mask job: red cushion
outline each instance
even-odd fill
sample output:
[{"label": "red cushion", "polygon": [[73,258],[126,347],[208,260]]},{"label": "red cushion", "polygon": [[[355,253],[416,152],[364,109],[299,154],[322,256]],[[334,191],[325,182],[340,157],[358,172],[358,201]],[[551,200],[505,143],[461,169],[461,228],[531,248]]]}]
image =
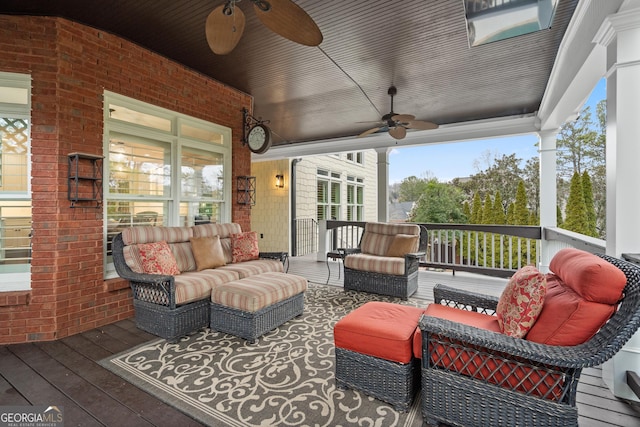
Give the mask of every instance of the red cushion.
[{"label": "red cushion", "polygon": [[348,314],[335,324],[334,331],[335,346],[382,359],[403,363],[409,363],[412,358],[412,350],[413,334],[417,327],[419,319],[423,312],[422,308],[406,306],[398,304],[379,302],[369,302]]},{"label": "red cushion", "polygon": [[542,311],[536,322],[526,336],[527,340],[550,345],[569,346],[580,344],[588,340],[602,327],[615,311],[616,306],[589,301],[583,298],[558,277],[552,274],[547,274],[547,292]]},{"label": "red cushion", "polygon": [[534,324],[542,309],[546,290],[546,281],[545,276],[532,266],[526,266],[521,268],[511,277],[501,296],[497,305],[496,313],[501,330],[501,332],[509,336],[520,338],[524,337]]},{"label": "red cushion", "polygon": [[231,234],[230,241],[231,241],[232,263],[238,263],[246,261],[255,260],[259,258],[259,249],[258,245],[257,232],[253,231],[246,232],[235,234]]},{"label": "red cushion", "polygon": [[[446,344],[435,344],[430,347],[430,363],[457,372],[461,374],[522,392],[527,392],[540,397],[544,396],[552,400],[558,400],[561,395],[562,376],[558,374],[547,375],[542,371],[514,363],[510,361],[503,361],[499,352],[495,352],[487,359],[487,354],[480,348],[470,347],[460,348],[461,343],[445,339]],[[475,312],[458,309],[437,304],[431,304],[425,311],[426,315],[441,318],[495,332],[500,333],[497,317]],[[414,346],[414,352],[418,349]],[[420,349],[422,344],[420,339]]]},{"label": "red cushion", "polygon": [[552,259],[550,263],[550,270],[561,278],[563,282],[586,300],[607,304],[616,304],[621,300],[623,288],[626,284],[626,277],[622,271],[612,264],[597,256],[583,251],[571,248],[567,248],[559,251]]},{"label": "red cushion", "polygon": [[180,274],[175,257],[166,241],[162,241],[158,242],[144,243],[136,245],[141,261],[143,272],[149,274],[176,275]]},{"label": "red cushion", "polygon": [[[458,323],[500,333],[500,328],[497,317],[477,312],[463,310],[439,304],[431,304],[424,310],[424,314],[429,316],[452,321]],[[422,358],[422,338],[419,326],[415,332],[413,349],[415,358]]]}]

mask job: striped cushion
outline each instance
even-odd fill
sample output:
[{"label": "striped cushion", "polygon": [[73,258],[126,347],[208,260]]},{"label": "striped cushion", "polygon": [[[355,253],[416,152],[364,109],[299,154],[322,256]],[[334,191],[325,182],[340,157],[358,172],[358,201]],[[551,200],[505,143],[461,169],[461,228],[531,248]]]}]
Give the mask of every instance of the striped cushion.
[{"label": "striped cushion", "polygon": [[345,259],[344,263],[345,267],[356,270],[381,273],[383,274],[398,275],[405,275],[405,258],[379,256],[367,254],[350,254]]},{"label": "striped cushion", "polygon": [[196,270],[196,264],[194,256],[192,250],[190,242],[181,242],[179,243],[173,243],[169,244],[177,263],[179,269],[182,273]]},{"label": "striped cushion", "polygon": [[137,227],[130,227],[123,230],[122,233],[123,243],[126,245],[164,241],[168,243],[188,242],[189,238],[193,236],[193,232],[191,227],[164,227],[141,226]]},{"label": "striped cushion", "polygon": [[238,274],[232,271],[204,270],[200,272],[191,272],[174,277],[176,290],[175,295],[177,305],[183,304],[203,299],[210,298],[212,288],[238,279]]},{"label": "striped cushion", "polygon": [[194,237],[209,237],[217,235],[223,238],[228,238],[233,234],[237,234],[242,232],[240,224],[234,223],[213,223],[211,224],[205,224],[197,225],[193,227],[193,233]]},{"label": "striped cushion", "polygon": [[250,277],[234,281],[214,288],[211,293],[211,300],[213,303],[247,312],[255,312],[263,308],[296,295],[305,291],[307,287],[307,280],[302,277],[290,274],[273,272]]},{"label": "striped cushion", "polygon": [[231,264],[218,268],[218,270],[229,270],[237,272],[241,279],[258,274],[272,272],[284,272],[283,264],[280,261],[271,259],[259,259],[257,260],[247,261],[235,264]]},{"label": "striped cushion", "polygon": [[141,274],[143,273],[142,262],[140,258],[139,252],[134,244],[133,246],[123,246],[123,255],[126,263],[133,272]]},{"label": "striped cushion", "polygon": [[365,231],[363,235],[360,247],[362,253],[382,256],[386,255],[389,248],[396,234],[415,235],[420,235],[420,229],[418,225],[401,223],[400,224],[392,223],[383,223],[369,222],[365,224]]}]

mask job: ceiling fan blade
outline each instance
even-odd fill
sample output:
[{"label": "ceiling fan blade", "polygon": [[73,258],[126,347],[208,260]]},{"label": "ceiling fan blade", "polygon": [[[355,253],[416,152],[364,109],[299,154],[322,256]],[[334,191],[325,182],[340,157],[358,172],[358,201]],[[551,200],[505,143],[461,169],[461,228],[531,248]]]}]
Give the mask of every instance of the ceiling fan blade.
[{"label": "ceiling fan blade", "polygon": [[211,49],[215,54],[222,55],[230,53],[237,45],[243,33],[245,25],[245,16],[241,9],[232,5],[231,8],[232,14],[225,14],[226,3],[217,7],[208,15],[205,26],[206,38]]},{"label": "ceiling fan blade", "polygon": [[[287,39],[300,44],[308,46],[318,46],[323,40],[323,36],[317,25],[309,15],[299,6],[290,0],[252,0],[254,3],[254,9],[257,16],[264,25],[272,31],[281,36]],[[269,9],[264,11],[266,5],[270,5]]]},{"label": "ceiling fan blade", "polygon": [[415,116],[407,114],[396,114],[391,117],[391,120],[393,120],[397,122],[408,122],[414,120],[415,120]]},{"label": "ceiling fan blade", "polygon": [[380,127],[376,127],[368,130],[358,135],[357,137],[363,137],[374,133],[380,130],[381,129]]},{"label": "ceiling fan blade", "polygon": [[403,139],[406,135],[407,132],[405,128],[401,126],[396,126],[396,127],[389,129],[389,135],[398,140],[399,140]]},{"label": "ceiling fan blade", "polygon": [[410,129],[428,130],[437,129],[439,126],[436,124],[431,122],[416,120],[412,120],[407,122],[406,127]]}]

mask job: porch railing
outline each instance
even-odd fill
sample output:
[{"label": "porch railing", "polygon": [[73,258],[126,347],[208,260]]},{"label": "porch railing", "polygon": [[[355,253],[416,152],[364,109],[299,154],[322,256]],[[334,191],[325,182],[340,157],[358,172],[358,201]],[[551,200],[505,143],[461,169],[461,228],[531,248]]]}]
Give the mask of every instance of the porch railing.
[{"label": "porch railing", "polygon": [[301,256],[317,252],[318,250],[318,222],[312,218],[295,218],[293,226],[294,240],[294,244],[292,248],[292,256]]},{"label": "porch railing", "polygon": [[[424,258],[420,261],[423,267],[459,271],[464,271],[499,277],[509,277],[520,267],[531,264],[547,267],[546,263],[562,248],[573,247],[590,252],[605,252],[607,242],[558,228],[544,228],[537,226],[517,226],[497,225],[420,223],[428,234],[428,248]],[[318,260],[324,262],[326,253],[342,247],[352,248],[358,246],[366,222],[340,221],[319,221]]]},{"label": "porch railing", "polygon": [[428,234],[428,246],[425,257],[421,262],[421,266],[432,268],[441,268],[462,271],[466,271],[500,277],[509,277],[519,268],[525,265],[537,263],[537,255],[540,249],[541,227],[529,226],[446,224],[422,223]]}]

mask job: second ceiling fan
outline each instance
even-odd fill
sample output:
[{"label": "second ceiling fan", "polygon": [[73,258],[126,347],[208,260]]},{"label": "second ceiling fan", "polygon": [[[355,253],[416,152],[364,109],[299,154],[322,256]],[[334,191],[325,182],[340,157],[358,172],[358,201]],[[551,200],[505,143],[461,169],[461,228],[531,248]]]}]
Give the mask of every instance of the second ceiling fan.
[{"label": "second ceiling fan", "polygon": [[391,86],[388,90],[388,93],[391,97],[391,109],[390,113],[384,115],[379,122],[379,126],[370,129],[357,136],[359,137],[363,137],[382,130],[387,130],[390,136],[398,140],[403,139],[407,133],[407,129],[429,130],[438,128],[437,124],[430,122],[418,120],[415,120],[415,116],[408,114],[396,114],[393,110],[393,97],[397,94],[397,90],[395,86]]},{"label": "second ceiling fan", "polygon": [[[267,28],[279,35],[296,43],[308,46],[317,46],[323,41],[323,35],[314,20],[299,6],[291,0],[250,0],[253,4],[256,15]],[[217,7],[208,15],[205,26],[206,38],[210,47],[215,54],[222,55],[230,53],[238,43],[243,33],[245,25],[245,15],[237,5],[242,0],[227,0],[224,4]]]}]

